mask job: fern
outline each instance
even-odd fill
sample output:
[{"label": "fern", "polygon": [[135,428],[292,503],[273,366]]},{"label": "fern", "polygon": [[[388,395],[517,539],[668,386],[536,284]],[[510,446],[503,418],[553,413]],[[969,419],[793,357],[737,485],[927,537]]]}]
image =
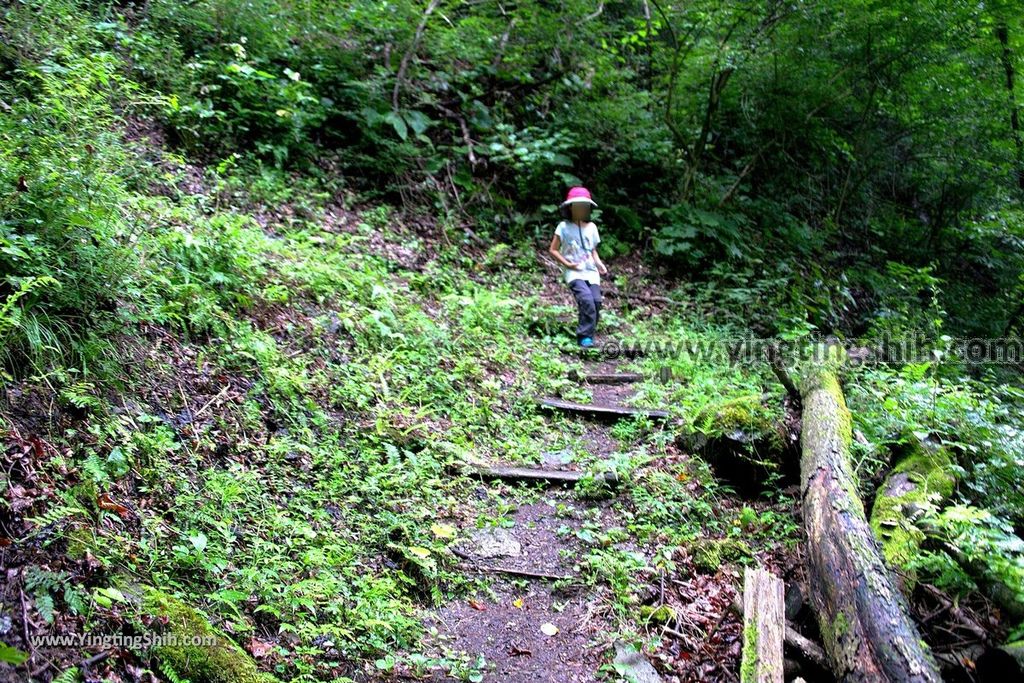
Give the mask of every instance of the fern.
[{"label": "fern", "polygon": [[79,683],[80,678],[79,673],[79,669],[76,667],[72,667],[65,670],[59,675],[52,680],[52,683]]},{"label": "fern", "polygon": [[54,619],[54,602],[53,593],[62,592],[68,582],[69,576],[67,572],[54,572],[45,570],[35,566],[30,566],[25,569],[24,576],[24,583],[26,588],[34,593],[37,610],[46,622],[52,624]]},{"label": "fern", "polygon": [[0,308],[0,342],[3,341],[9,330],[20,325],[22,312],[16,306],[20,300],[36,289],[51,285],[60,286],[57,280],[50,276],[26,277],[17,291],[9,295]]},{"label": "fern", "polygon": [[86,594],[80,588],[82,584],[68,585],[64,588],[63,596],[65,603],[73,614],[80,615],[85,613],[88,608],[88,599]]},{"label": "fern", "polygon": [[71,386],[63,388],[60,392],[60,397],[67,402],[80,409],[96,409],[102,407],[102,401],[95,396],[95,385],[90,382],[79,382]]},{"label": "fern", "polygon": [[192,683],[186,678],[181,678],[167,662],[160,662],[158,666],[159,669],[169,683]]},{"label": "fern", "polygon": [[98,484],[107,482],[109,478],[104,461],[95,453],[91,453],[82,463],[82,468],[84,472],[90,475],[92,480]]},{"label": "fern", "polygon": [[45,511],[39,516],[28,518],[28,521],[40,529],[57,525],[67,520],[77,516],[87,516],[86,511],[80,507],[76,507],[63,505],[57,505]]}]

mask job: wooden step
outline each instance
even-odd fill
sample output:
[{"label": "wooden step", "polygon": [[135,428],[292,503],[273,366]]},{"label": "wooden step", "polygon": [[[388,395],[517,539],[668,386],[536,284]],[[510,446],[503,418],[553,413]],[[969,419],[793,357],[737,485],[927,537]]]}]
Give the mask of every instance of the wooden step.
[{"label": "wooden step", "polygon": [[[465,464],[457,467],[463,474],[482,478],[488,480],[500,480],[514,482],[540,482],[555,485],[572,485],[588,477],[587,473],[578,471],[566,471],[524,467],[506,466],[490,466],[471,464]],[[608,485],[616,485],[619,481],[617,474],[611,470],[600,475]]]},{"label": "wooden step", "polygon": [[609,419],[615,419],[632,416],[643,416],[653,419],[668,419],[671,415],[666,411],[662,410],[616,405],[602,405],[584,404],[553,398],[541,398],[536,400],[539,406],[546,409],[578,414],[593,417]]},{"label": "wooden step", "polygon": [[604,359],[615,359],[620,358],[633,359],[645,356],[646,353],[643,347],[637,344],[620,343],[617,342],[613,343],[598,343],[591,347],[585,347],[575,346],[570,349],[566,348],[562,351],[570,353],[574,352],[585,358]]},{"label": "wooden step", "polygon": [[642,381],[643,376],[637,373],[618,373],[614,372],[610,373],[596,372],[579,374],[576,370],[570,372],[569,378],[573,380],[590,384],[625,384],[638,382]]}]

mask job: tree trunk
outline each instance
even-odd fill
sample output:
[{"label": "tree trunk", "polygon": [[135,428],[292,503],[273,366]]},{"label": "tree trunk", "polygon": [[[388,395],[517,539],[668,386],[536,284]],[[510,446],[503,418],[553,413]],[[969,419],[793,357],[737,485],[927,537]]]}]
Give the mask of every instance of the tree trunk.
[{"label": "tree trunk", "polygon": [[1015,84],[1015,72],[1013,62],[1013,55],[1010,45],[1008,24],[1003,20],[999,20],[995,32],[1001,48],[1001,62],[1004,69],[1005,79],[1005,86],[1009,95],[1011,133],[1016,149],[1016,160],[1015,177],[1019,188],[1024,191],[1024,139],[1022,139],[1019,108],[1016,101]]},{"label": "tree trunk", "polygon": [[681,193],[684,199],[688,201],[692,195],[697,177],[702,168],[709,137],[712,131],[713,122],[720,105],[722,95],[734,71],[731,66],[714,72],[710,79],[704,118],[701,129],[697,137],[687,155],[688,163],[683,176]]},{"label": "tree trunk", "polygon": [[782,580],[762,569],[748,567],[745,572],[743,603],[744,629],[741,669],[741,683],[783,683],[783,644],[786,628],[784,602],[784,588]]},{"label": "tree trunk", "polygon": [[808,572],[812,602],[832,670],[841,681],[941,681],[936,665],[910,617],[907,604],[881,554],[865,516],[849,461],[851,434],[850,415],[835,373],[844,353],[838,346],[828,347],[829,362],[813,363],[800,382],[803,408],[801,461],[802,507],[808,547]]}]

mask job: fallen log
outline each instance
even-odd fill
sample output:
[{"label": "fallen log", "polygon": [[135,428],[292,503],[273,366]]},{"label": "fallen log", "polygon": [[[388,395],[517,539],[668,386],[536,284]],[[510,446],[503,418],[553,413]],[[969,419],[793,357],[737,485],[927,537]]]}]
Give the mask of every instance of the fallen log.
[{"label": "fallen log", "polygon": [[916,574],[910,566],[919,553],[925,534],[913,520],[914,513],[923,509],[928,502],[939,503],[945,500],[952,494],[955,482],[952,472],[952,459],[945,447],[915,440],[898,459],[895,467],[880,487],[873,504],[870,519],[872,530],[882,545],[883,556],[889,564],[902,570],[904,582],[904,593],[908,595],[912,592],[917,580]]},{"label": "fallen log", "polygon": [[[948,534],[920,515],[928,503],[940,507],[952,494],[956,481],[952,473],[954,461],[949,451],[940,445],[915,441],[898,462],[879,490],[871,514],[872,529],[881,542],[884,556],[889,563],[904,570],[904,593],[909,595],[917,584],[916,574],[910,566],[923,547],[938,547],[946,553],[970,575],[987,595],[1016,620],[1024,619],[1024,593],[1011,582],[1007,582],[985,562],[970,558],[957,545],[943,540]],[[924,589],[941,602],[946,600],[931,587],[925,585]]]},{"label": "fallen log", "polygon": [[840,346],[821,347],[826,358],[806,365],[800,382],[801,400],[803,406],[801,472],[802,508],[808,548],[808,575],[812,604],[832,670],[842,681],[941,681],[938,668],[909,614],[908,606],[884,560],[867,521],[851,467],[849,456],[851,437],[850,415],[836,374],[845,357]]},{"label": "fallen log", "polygon": [[744,620],[742,657],[740,675],[741,683],[783,683],[783,643],[785,634],[784,589],[782,581],[764,569],[748,567],[744,572],[743,613]]}]

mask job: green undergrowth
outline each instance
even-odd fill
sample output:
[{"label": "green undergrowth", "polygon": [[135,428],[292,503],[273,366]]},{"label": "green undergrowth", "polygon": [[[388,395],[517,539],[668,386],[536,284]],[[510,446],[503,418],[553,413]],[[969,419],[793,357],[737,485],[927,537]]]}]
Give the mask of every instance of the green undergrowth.
[{"label": "green undergrowth", "polygon": [[[519,449],[545,427],[528,397],[549,390],[549,371],[558,368],[557,351],[536,342],[525,330],[522,298],[500,283],[476,284],[451,267],[419,273],[397,271],[383,259],[358,251],[358,236],[327,235],[310,225],[269,240],[258,227],[237,217],[232,230],[199,233],[198,240],[216,247],[241,239],[253,267],[235,269],[235,275],[252,293],[252,309],[229,306],[208,292],[201,314],[216,335],[184,343],[202,375],[252,378],[253,383],[235,403],[215,410],[184,433],[165,417],[201,407],[174,389],[157,401],[143,399],[147,388],[173,385],[183,366],[153,354],[145,359],[145,376],[125,367],[115,381],[123,387],[116,404],[106,399],[112,378],[89,374],[87,382],[57,371],[47,377],[85,413],[83,434],[47,435],[53,445],[70,453],[49,466],[64,504],[59,513],[42,513],[30,537],[88,553],[103,565],[176,591],[203,607],[237,637],[283,636],[270,660],[282,677],[339,674],[338,663],[412,646],[421,631],[415,610],[438,601],[464,579],[452,572],[445,539],[431,531],[442,515],[466,497],[469,483],[446,472],[446,465],[468,459],[496,460]],[[100,492],[138,505],[137,526],[94,506]],[[187,336],[198,330],[183,320],[154,320]],[[123,348],[145,344],[131,325],[121,330]],[[261,325],[251,315],[271,305],[277,317]],[[42,379],[30,378],[24,385],[43,392]],[[198,263],[192,274],[210,274]]]},{"label": "green undergrowth", "polygon": [[[594,394],[567,377],[584,359],[571,354],[572,307],[546,301],[532,243],[482,245],[464,237],[442,192],[424,216],[368,203],[334,165],[315,166],[315,132],[328,124],[372,134],[379,142],[351,154],[383,157],[347,168],[376,169],[394,182],[412,147],[434,123],[417,110],[359,106],[358,81],[324,82],[350,55],[331,39],[296,70],[271,55],[311,49],[313,35],[287,40],[276,29],[306,11],[264,13],[265,6],[146,4],[134,24],[110,8],[96,15],[70,0],[5,5],[0,58],[0,367],[6,389],[0,415],[6,446],[25,463],[3,471],[2,540],[35,625],[96,633],[154,628],[152,608],[173,626],[215,634],[231,661],[197,651],[137,650],[139,664],[168,680],[256,677],[256,669],[287,681],[343,680],[420,645],[422,612],[476,585],[445,548],[459,535],[451,522],[470,507],[476,526],[507,526],[513,503],[452,471],[462,461],[539,463],[546,451],[569,450],[591,473],[572,494],[582,506],[609,505],[621,526],[604,529],[592,515],[568,531],[584,545],[578,559],[583,580],[601,590],[620,626],[633,628],[644,584],[675,571],[683,548],[700,571],[712,572],[796,541],[793,501],[767,481],[770,496],[740,502],[704,461],[676,447],[680,437],[735,437],[779,453],[784,391],[763,361],[743,353],[744,320],[787,279],[746,285],[753,272],[722,263],[711,273],[732,287],[685,287],[696,298],[659,315],[623,305],[602,315],[602,333],[649,351],[619,368],[644,373],[633,404],[669,409],[674,419],[667,427],[645,418],[618,421],[608,432],[613,451],[601,460],[588,453],[586,423],[539,413],[532,399],[547,394],[587,402]],[[844,378],[855,427],[854,458],[864,495],[886,467],[888,448],[910,438],[934,437],[955,457],[953,506],[922,509],[938,540],[913,562],[935,584],[967,591],[976,582],[953,556],[987,567],[978,580],[1019,587],[1022,574],[1021,393],[993,377],[924,364],[849,372]],[[799,337],[812,329],[803,311],[783,311],[777,326]],[[380,13],[369,4],[333,15],[345,31]],[[161,593],[140,608],[124,598],[129,585],[156,585]],[[496,153],[512,131],[499,127],[477,151]],[[471,681],[479,675],[480,663],[457,660],[450,668]],[[538,188],[579,180],[560,173],[528,180]],[[344,96],[341,104],[313,96],[315,82]],[[449,148],[441,147],[421,169],[436,173]],[[599,476],[610,469],[623,483],[615,492]],[[181,150],[214,154],[200,167]],[[82,671],[68,667],[62,681],[80,680]],[[415,26],[420,9],[394,23]],[[539,218],[517,215],[518,231]]]},{"label": "green undergrowth", "polygon": [[631,333],[624,345],[636,347],[647,352],[632,364],[645,378],[638,391],[636,401],[652,405],[665,406],[682,421],[684,432],[714,437],[741,431],[753,440],[766,439],[778,441],[778,426],[782,418],[782,399],[784,392],[766,364],[760,360],[750,331],[721,318],[694,311],[673,315],[651,316],[638,310],[631,321]]},{"label": "green undergrowth", "polygon": [[[898,554],[891,558],[913,577],[962,594],[976,590],[997,594],[1003,607],[1015,612],[1019,620],[1024,597],[1020,576],[1024,561],[1024,514],[1024,503],[1017,475],[1024,446],[1019,416],[1024,394],[1014,385],[999,381],[992,369],[981,368],[982,377],[950,358],[938,361],[892,366],[867,367],[850,372],[845,385],[855,432],[853,455],[862,487],[887,471],[892,453],[921,448],[922,442],[947,454],[942,473],[924,479],[927,491],[899,513],[902,533],[922,544],[922,550],[906,556]],[[913,467],[913,463],[894,463],[897,471]]]},{"label": "green undergrowth", "polygon": [[[252,214],[281,207],[257,203],[293,198],[291,176],[231,161],[203,170],[145,140],[122,137],[126,101],[139,113],[168,105],[125,78],[119,53],[106,50],[94,27],[60,12],[60,24],[30,29],[29,21],[45,8],[33,7],[16,16],[8,31],[36,51],[0,95],[15,115],[0,117],[0,181],[24,189],[3,200],[2,253],[6,288],[0,311],[5,373],[22,394],[53,404],[63,423],[37,428],[4,411],[5,432],[39,436],[50,454],[23,484],[46,486],[53,496],[29,499],[17,544],[100,566],[100,571],[65,590],[59,581],[39,582],[30,598],[35,608],[71,615],[86,630],[100,628],[119,606],[104,596],[126,581],[156,585],[204,613],[236,642],[267,641],[258,665],[285,679],[325,680],[352,673],[352,663],[414,645],[422,629],[417,613],[463,583],[436,522],[468,496],[469,482],[448,472],[451,463],[533,452],[533,439],[545,429],[530,397],[553,392],[566,369],[556,346],[537,331],[551,327],[553,310],[495,274],[479,274],[457,243],[416,271],[388,257],[394,247],[425,249],[385,206],[349,214],[353,221],[344,232],[328,228],[323,203],[348,194],[331,179],[307,180],[302,208],[264,230]],[[154,651],[151,665],[187,676],[173,656]]]},{"label": "green undergrowth", "polygon": [[[97,42],[86,56],[65,41],[98,41],[86,25],[68,20],[69,24],[33,40],[49,41],[55,51],[3,92],[21,119],[57,118],[52,138],[41,138],[3,118],[4,150],[19,149],[0,170],[9,186],[26,185],[4,208],[4,261],[11,287],[2,310],[6,374],[23,393],[57,405],[65,426],[39,432],[54,455],[38,468],[54,496],[32,502],[19,543],[98,565],[102,571],[63,590],[58,581],[40,583],[32,603],[80,618],[84,629],[101,628],[120,606],[110,599],[123,583],[150,583],[203,613],[236,643],[267,643],[257,664],[283,679],[320,680],[353,674],[360,662],[415,647],[422,631],[419,613],[466,583],[444,548],[452,539],[441,521],[469,497],[472,484],[448,470],[460,461],[536,461],[542,450],[563,444],[552,433],[580,436],[578,428],[539,415],[532,397],[559,393],[587,399],[565,376],[579,364],[560,352],[567,341],[562,309],[535,297],[538,273],[510,279],[499,268],[484,267],[453,243],[413,270],[390,257],[397,246],[421,255],[425,247],[386,206],[354,212],[345,231],[331,227],[324,210],[328,197],[348,198],[344,187],[329,179],[305,180],[302,204],[264,229],[252,216],[296,200],[292,177],[233,158],[204,170],[149,142],[118,135],[123,115],[112,104],[129,98],[140,112],[169,105],[123,78],[118,55]],[[698,492],[684,490],[683,471],[660,475],[641,445],[657,429],[640,419],[615,428],[621,448],[610,466],[634,479],[629,531],[669,547],[697,535],[701,522],[715,519],[713,483]],[[596,544],[586,560],[590,578],[610,588],[625,615],[638,582],[638,557]],[[165,675],[188,675],[174,654],[138,653]],[[680,397],[649,383],[640,399],[651,405],[675,404]],[[602,498],[607,492],[583,485],[580,496]],[[751,390],[738,372],[731,375],[737,392]],[[4,414],[8,429],[30,429]],[[62,182],[68,168],[76,169],[72,183]],[[624,323],[608,314],[609,330]],[[79,73],[78,86],[63,78]]]}]

